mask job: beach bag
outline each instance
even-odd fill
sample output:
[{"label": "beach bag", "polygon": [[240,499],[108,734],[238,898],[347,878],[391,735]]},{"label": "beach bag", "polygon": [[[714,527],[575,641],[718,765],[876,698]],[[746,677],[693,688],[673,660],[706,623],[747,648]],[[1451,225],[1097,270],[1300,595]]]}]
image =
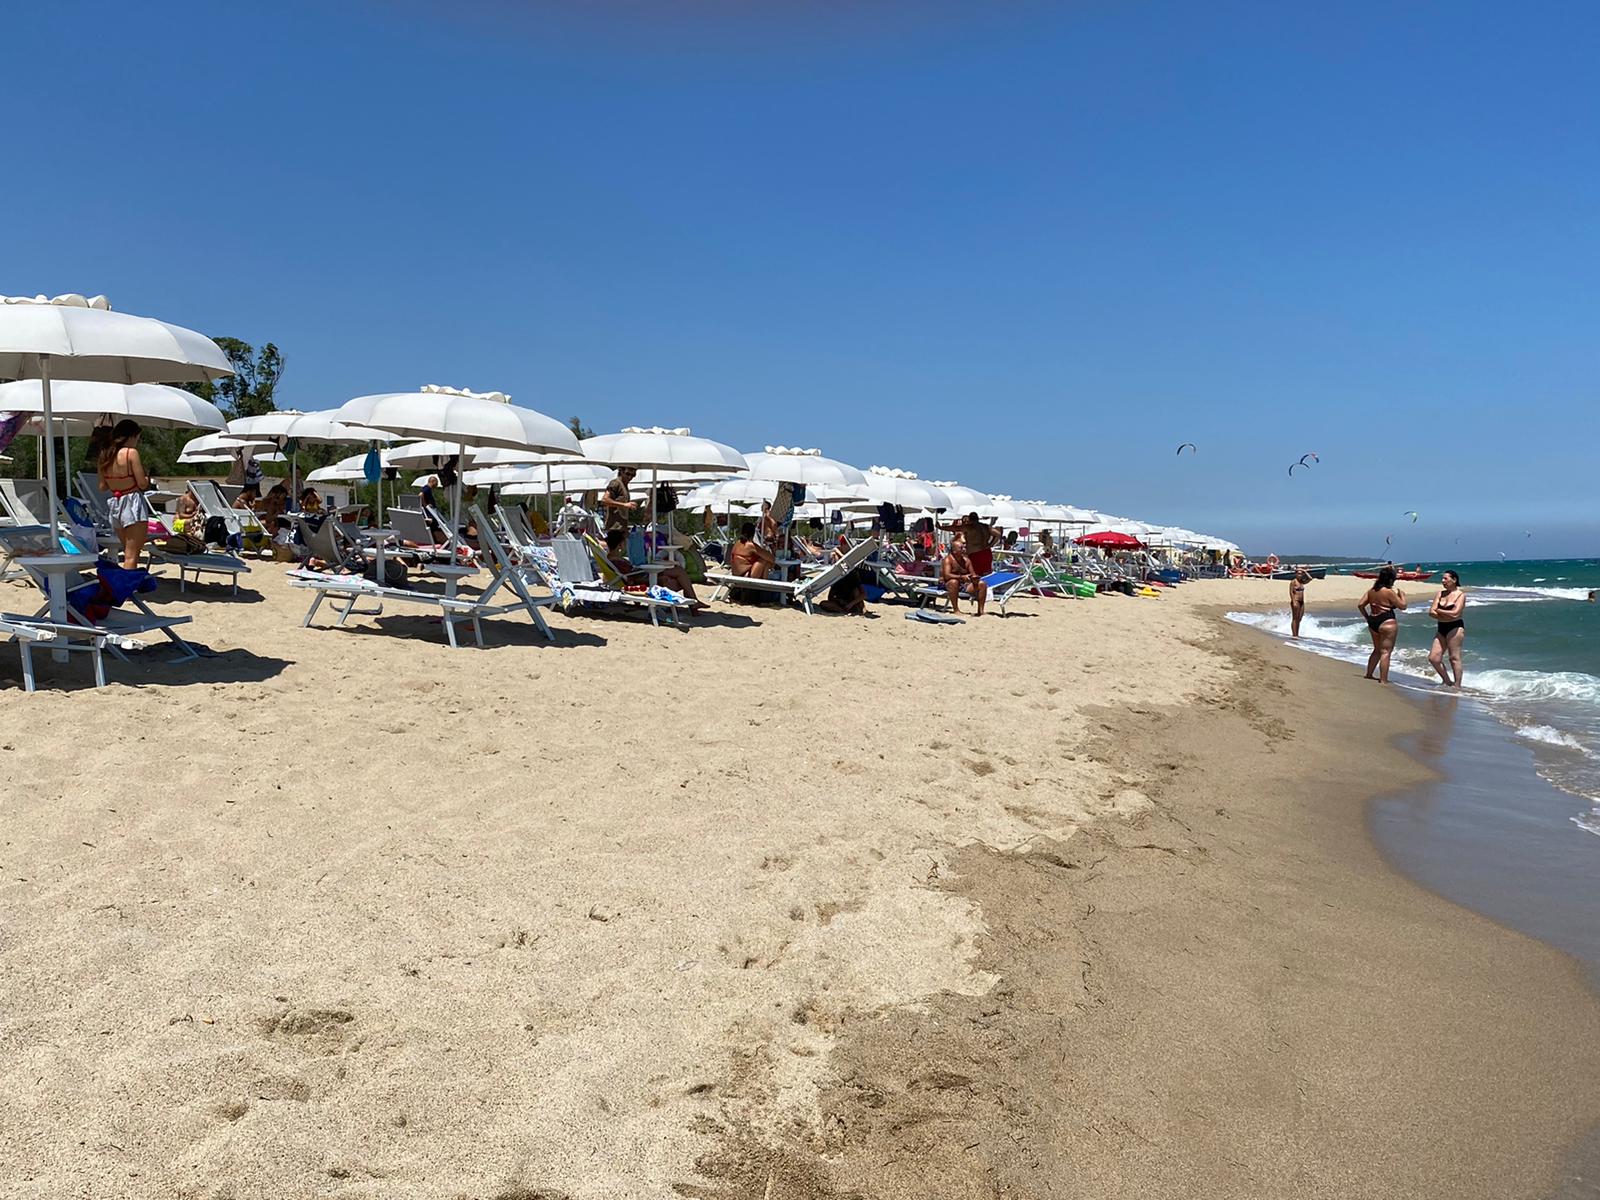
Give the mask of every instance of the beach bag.
[{"label": "beach bag", "polygon": [[678,507],[678,498],[676,490],[670,482],[664,482],[657,485],[655,500],[657,515],[665,515],[675,512]]},{"label": "beach bag", "polygon": [[227,521],[223,518],[216,515],[205,519],[203,537],[204,544],[226,544],[228,537]]},{"label": "beach bag", "polygon": [[383,578],[378,578],[376,559],[367,563],[362,573],[363,577],[386,587],[403,588],[407,585],[408,579],[405,565],[393,557],[386,557],[383,562]]}]

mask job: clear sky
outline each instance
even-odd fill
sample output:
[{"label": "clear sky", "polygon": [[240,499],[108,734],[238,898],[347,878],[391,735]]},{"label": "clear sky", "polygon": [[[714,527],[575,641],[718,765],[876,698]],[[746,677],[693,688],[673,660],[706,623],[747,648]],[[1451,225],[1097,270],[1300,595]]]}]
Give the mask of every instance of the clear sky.
[{"label": "clear sky", "polygon": [[[1600,331],[1600,4],[1179,2],[766,4],[374,0],[107,4],[56,0],[7,10],[5,186],[0,191],[0,293],[106,292],[116,307],[283,348],[290,362],[279,404],[328,408],[354,395],[436,382],[509,391],[518,402],[607,431],[629,424],[681,425],[749,450],[773,443],[813,445],[842,459],[1232,535],[1252,549],[1377,554],[1392,533],[1396,557],[1595,554]],[[1287,465],[1311,449],[1322,464],[1288,479]]]}]

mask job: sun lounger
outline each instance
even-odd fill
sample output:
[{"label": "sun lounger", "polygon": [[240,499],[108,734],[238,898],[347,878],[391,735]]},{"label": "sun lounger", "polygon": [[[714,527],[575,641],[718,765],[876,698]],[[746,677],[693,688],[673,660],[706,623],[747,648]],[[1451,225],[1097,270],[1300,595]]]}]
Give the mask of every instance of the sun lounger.
[{"label": "sun lounger", "polygon": [[722,572],[706,572],[707,581],[716,586],[713,601],[730,588],[745,588],[777,594],[782,601],[797,603],[809,614],[814,611],[813,606],[824,598],[829,588],[864,563],[879,546],[877,537],[868,537],[850,548],[843,556],[816,573],[796,581],[762,579]]},{"label": "sun lounger", "polygon": [[550,550],[554,557],[557,578],[553,586],[569,589],[577,602],[587,605],[602,606],[616,605],[644,609],[654,625],[659,625],[662,613],[677,627],[683,628],[682,613],[694,607],[686,600],[675,601],[654,596],[647,592],[626,590],[620,578],[613,571],[608,578],[603,575],[589,546],[575,537],[564,535],[553,539]]},{"label": "sun lounger", "polygon": [[205,519],[221,518],[230,534],[241,536],[252,534],[268,539],[270,534],[251,510],[234,508],[217,483],[209,480],[194,480],[189,483],[190,490],[195,496]]},{"label": "sun lounger", "polygon": [[[535,596],[528,585],[543,582],[539,572],[530,564],[515,562],[481,509],[474,505],[472,510],[479,532],[480,546],[488,552],[493,572],[493,579],[480,595],[481,615],[496,615],[521,609],[526,611],[536,626],[551,642],[556,639],[539,609],[555,604],[555,594]],[[510,603],[489,608],[489,602],[503,587],[516,598]]]},{"label": "sun lounger", "polygon": [[425,558],[448,562],[452,560],[452,548],[449,542],[441,543],[435,542],[435,533],[423,511],[394,508],[388,511],[386,518],[403,543],[408,543],[403,549],[416,553]]},{"label": "sun lounger", "polygon": [[53,649],[89,653],[92,659],[96,687],[104,687],[106,683],[103,652],[111,639],[116,638],[120,648],[138,645],[127,638],[120,638],[103,630],[68,624],[63,625],[15,614],[0,614],[0,636],[11,636],[18,644],[23,670],[25,692],[31,693],[37,690],[32,653],[35,646],[42,643]]},{"label": "sun lounger", "polygon": [[[1008,570],[995,570],[982,578],[988,589],[986,605],[997,610],[1002,616],[1006,615],[1006,605],[1018,596],[1030,590],[1031,578],[1027,573]],[[948,599],[948,589],[940,582],[932,582],[916,590],[926,604]]]},{"label": "sun lounger", "polygon": [[[136,593],[123,602],[126,607],[113,608],[102,620],[94,621],[69,601],[66,608],[74,626],[103,637],[103,647],[126,662],[124,650],[140,648],[143,644],[135,640],[141,634],[159,632],[179,649],[179,660],[198,657],[198,651],[173,631],[175,627],[192,621],[190,616],[161,616],[154,612],[142,596]],[[50,624],[60,633],[63,627],[49,619],[51,586],[65,586],[69,592],[93,572],[93,563],[70,564],[67,571],[49,570],[29,560],[42,557],[58,561],[59,550],[51,545],[48,528],[43,526],[0,528],[0,547],[8,558],[24,570],[38,589],[44,602],[39,610],[24,619],[32,622]],[[52,650],[69,650],[75,647],[57,645]]]},{"label": "sun lounger", "polygon": [[[315,597],[302,623],[302,627],[309,627],[323,602],[328,601],[338,614],[334,627],[343,626],[351,615],[382,615],[384,602],[407,603],[438,609],[449,645],[453,648],[459,647],[456,630],[459,621],[471,622],[476,643],[481,649],[483,642],[479,617],[484,614],[484,607],[477,598],[456,595],[457,578],[453,572],[446,576],[446,591],[437,592],[385,587],[358,575],[341,575],[301,568],[285,573],[290,585],[315,591]],[[360,610],[356,607],[363,599],[374,601],[375,607]]]}]

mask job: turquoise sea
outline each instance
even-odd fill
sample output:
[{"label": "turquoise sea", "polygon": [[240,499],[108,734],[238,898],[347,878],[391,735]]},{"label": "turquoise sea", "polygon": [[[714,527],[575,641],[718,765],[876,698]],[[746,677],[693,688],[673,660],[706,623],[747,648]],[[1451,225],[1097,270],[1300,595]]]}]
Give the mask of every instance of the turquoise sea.
[{"label": "turquoise sea", "polygon": [[[1428,570],[1456,569],[1467,592],[1464,688],[1467,697],[1530,749],[1539,776],[1571,797],[1570,830],[1600,837],[1600,603],[1587,602],[1590,592],[1600,588],[1600,559],[1581,559],[1414,564]],[[1300,648],[1363,666],[1371,647],[1366,624],[1353,610],[1349,616],[1318,612],[1302,622]],[[1402,615],[1393,680],[1407,689],[1433,690],[1437,682],[1426,660],[1435,627],[1422,604]],[[1280,612],[1231,614],[1233,620],[1284,636],[1289,630],[1287,607]],[[1308,593],[1316,600],[1315,582]]]}]

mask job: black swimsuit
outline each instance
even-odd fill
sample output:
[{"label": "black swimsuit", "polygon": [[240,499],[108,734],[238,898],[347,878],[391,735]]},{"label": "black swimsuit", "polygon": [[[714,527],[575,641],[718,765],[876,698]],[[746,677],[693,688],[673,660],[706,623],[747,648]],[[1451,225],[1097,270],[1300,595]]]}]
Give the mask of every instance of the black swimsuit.
[{"label": "black swimsuit", "polygon": [[1375,631],[1390,620],[1398,623],[1397,611],[1391,607],[1381,608],[1375,605],[1372,612],[1367,615],[1366,619],[1370,629]]},{"label": "black swimsuit", "polygon": [[[1456,630],[1464,629],[1464,617],[1458,616],[1450,621],[1439,621],[1437,632],[1440,637],[1445,638]],[[1452,606],[1452,610],[1460,614],[1462,601],[1458,601],[1456,605]]]}]

